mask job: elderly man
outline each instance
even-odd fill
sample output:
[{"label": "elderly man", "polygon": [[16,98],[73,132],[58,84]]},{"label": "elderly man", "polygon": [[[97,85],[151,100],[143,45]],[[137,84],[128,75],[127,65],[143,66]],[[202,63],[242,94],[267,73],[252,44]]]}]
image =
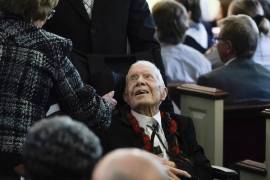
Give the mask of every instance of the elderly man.
[{"label": "elderly man", "polygon": [[[198,178],[206,180],[211,179],[210,174],[210,167],[209,162],[205,156],[202,149],[197,143],[192,120],[186,117],[174,114],[170,114],[166,112],[160,112],[159,107],[161,103],[167,96],[167,89],[164,84],[162,77],[158,68],[153,64],[147,61],[138,61],[131,66],[126,77],[126,86],[124,96],[124,100],[128,103],[129,107],[114,116],[112,124],[107,133],[105,132],[101,133],[101,140],[105,151],[109,151],[117,148],[126,147],[135,147],[147,150],[163,158],[165,163],[175,162],[177,168],[187,171],[194,179]],[[182,176],[182,171],[178,173]]]},{"label": "elderly man", "polygon": [[220,21],[219,20],[220,32],[216,46],[220,56],[225,65],[205,75],[201,76],[198,80],[198,84],[218,88],[230,93],[225,100],[225,104],[234,104],[238,103],[259,101],[260,102],[270,102],[270,71],[261,65],[254,62],[253,56],[256,50],[259,32],[255,22],[248,16],[244,15],[232,15]]},{"label": "elderly man", "polygon": [[122,179],[131,180],[169,180],[169,177],[165,168],[159,161],[150,154],[142,150],[136,149],[119,149],[107,154],[97,165],[93,172],[93,176],[92,180],[118,180]]}]

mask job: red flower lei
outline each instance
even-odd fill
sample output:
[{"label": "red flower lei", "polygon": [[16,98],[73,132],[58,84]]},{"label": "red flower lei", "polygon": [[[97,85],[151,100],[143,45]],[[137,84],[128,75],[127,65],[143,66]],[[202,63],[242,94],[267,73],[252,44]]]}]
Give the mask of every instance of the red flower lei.
[{"label": "red flower lei", "polygon": [[[167,113],[161,112],[161,117],[164,118],[168,118],[168,127],[169,137],[167,140],[169,146],[170,152],[174,156],[175,156],[182,152],[182,151],[178,142],[177,137],[177,123],[175,119],[171,118],[169,114]],[[131,125],[134,132],[142,137],[144,145],[144,149],[149,152],[152,152],[152,146],[151,141],[149,136],[145,134],[144,129],[140,127],[138,122],[136,118],[130,113],[128,113],[128,120]]]}]

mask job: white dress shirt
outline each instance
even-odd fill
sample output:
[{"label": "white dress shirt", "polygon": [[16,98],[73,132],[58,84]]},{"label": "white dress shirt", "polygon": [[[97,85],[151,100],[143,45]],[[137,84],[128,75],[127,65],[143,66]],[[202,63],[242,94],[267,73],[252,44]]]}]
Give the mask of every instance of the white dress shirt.
[{"label": "white dress shirt", "polygon": [[166,150],[165,148],[160,141],[156,135],[154,139],[154,145],[155,147],[159,146],[162,152],[162,157],[168,160],[169,160],[169,157],[166,151],[167,148],[168,150],[168,144],[166,139],[165,136],[164,132],[162,128],[161,117],[160,112],[159,112],[152,117],[146,116],[138,113],[132,110],[131,111],[132,115],[136,118],[138,122],[140,127],[144,129],[146,135],[148,135],[151,139],[152,129],[147,126],[153,124],[153,121],[155,121],[159,124],[159,128],[157,133],[161,139],[163,143],[166,147]]},{"label": "white dress shirt", "polygon": [[259,36],[257,48],[254,55],[254,60],[255,62],[264,66],[269,70],[270,68],[270,53],[269,49],[270,43],[270,37],[269,35],[265,35],[262,33],[260,33],[260,36]]},{"label": "white dress shirt", "polygon": [[211,64],[209,60],[202,54],[198,51],[193,48],[181,43],[175,45],[161,44],[161,51],[162,59],[164,64],[167,81],[170,83],[196,83],[198,77],[211,71]]},{"label": "white dress shirt", "polygon": [[192,21],[191,20],[190,25],[187,31],[186,30],[186,35],[188,35],[193,38],[196,42],[204,48],[207,49],[208,47],[208,35],[205,27],[201,22],[197,23]]},{"label": "white dress shirt", "polygon": [[83,0],[83,3],[86,10],[91,20],[92,16],[92,11],[94,3],[94,0]]}]

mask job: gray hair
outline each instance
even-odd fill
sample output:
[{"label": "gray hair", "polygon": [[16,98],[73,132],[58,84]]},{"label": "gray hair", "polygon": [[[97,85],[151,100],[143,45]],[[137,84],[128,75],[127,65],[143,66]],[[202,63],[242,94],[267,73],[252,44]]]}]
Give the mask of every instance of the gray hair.
[{"label": "gray hair", "polygon": [[41,20],[45,20],[46,18],[49,14],[52,9],[55,8],[58,3],[58,0],[0,0],[0,11],[7,13],[10,13],[18,15],[22,17],[27,21],[31,22],[32,21]]},{"label": "gray hair", "polygon": [[86,176],[90,176],[90,172],[97,160],[101,156],[102,150],[99,140],[96,135],[89,130],[84,124],[77,122],[66,116],[57,116],[50,119],[45,119],[40,121],[30,128],[29,133],[26,138],[24,147],[23,156],[25,159],[26,170],[31,179],[56,179],[60,177],[60,179],[82,179]]},{"label": "gray hair", "polygon": [[219,21],[218,24],[221,28],[220,34],[219,35],[222,39],[231,41],[232,45],[233,48],[238,58],[239,57],[252,57],[254,54],[257,47],[257,43],[259,35],[259,31],[256,24],[252,19],[252,18],[246,15],[233,15],[225,18]]}]

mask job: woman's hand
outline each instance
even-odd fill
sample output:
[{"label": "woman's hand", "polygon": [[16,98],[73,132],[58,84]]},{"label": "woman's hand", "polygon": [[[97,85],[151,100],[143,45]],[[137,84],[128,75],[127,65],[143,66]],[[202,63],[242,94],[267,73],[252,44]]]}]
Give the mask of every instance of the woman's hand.
[{"label": "woman's hand", "polygon": [[113,109],[114,109],[117,104],[117,102],[113,97],[115,93],[115,91],[110,91],[110,92],[102,96],[103,99],[108,103],[112,110]]}]

